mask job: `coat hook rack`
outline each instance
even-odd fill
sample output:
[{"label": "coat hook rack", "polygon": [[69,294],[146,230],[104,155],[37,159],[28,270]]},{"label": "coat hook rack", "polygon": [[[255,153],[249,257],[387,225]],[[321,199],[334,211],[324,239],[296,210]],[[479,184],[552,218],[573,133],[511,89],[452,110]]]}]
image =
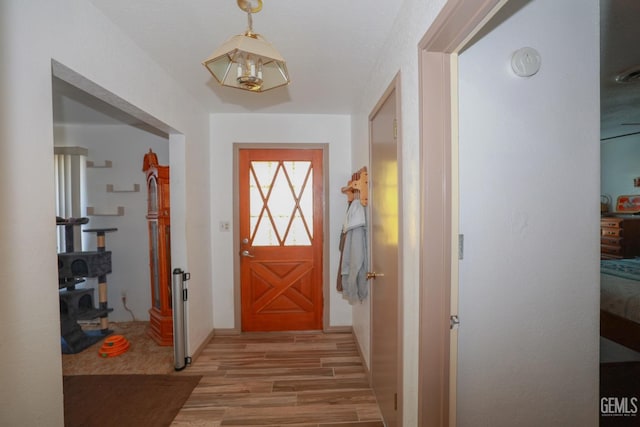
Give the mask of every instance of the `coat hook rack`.
[{"label": "coat hook rack", "polygon": [[341,188],[341,192],[347,195],[348,201],[349,203],[358,198],[363,206],[367,206],[368,202],[368,174],[366,165],[352,175],[352,179],[348,182],[347,186]]}]

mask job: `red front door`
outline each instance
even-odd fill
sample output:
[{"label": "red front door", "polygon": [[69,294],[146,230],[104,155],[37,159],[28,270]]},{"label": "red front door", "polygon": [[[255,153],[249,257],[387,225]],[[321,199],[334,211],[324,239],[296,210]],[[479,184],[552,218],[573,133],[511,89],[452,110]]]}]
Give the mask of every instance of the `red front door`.
[{"label": "red front door", "polygon": [[239,154],[239,230],[241,266],[241,315],[243,331],[322,330],[323,297],[322,274],[323,226],[323,154],[321,149],[240,149]]}]

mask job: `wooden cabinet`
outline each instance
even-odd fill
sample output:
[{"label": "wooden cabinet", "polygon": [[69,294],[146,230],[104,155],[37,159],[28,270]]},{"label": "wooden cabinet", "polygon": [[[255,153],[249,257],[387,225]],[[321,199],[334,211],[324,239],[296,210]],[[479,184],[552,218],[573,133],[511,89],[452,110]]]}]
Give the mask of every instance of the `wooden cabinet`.
[{"label": "wooden cabinet", "polygon": [[151,299],[149,335],[160,345],[173,345],[173,330],[171,284],[170,235],[170,193],[169,166],[159,166],[156,154],[149,150],[143,160],[143,171],[146,176],[147,202],[147,222],[149,238],[149,256]]},{"label": "wooden cabinet", "polygon": [[640,217],[636,217],[628,215],[621,216],[605,216],[601,218],[601,259],[607,259],[633,258],[640,255]]}]

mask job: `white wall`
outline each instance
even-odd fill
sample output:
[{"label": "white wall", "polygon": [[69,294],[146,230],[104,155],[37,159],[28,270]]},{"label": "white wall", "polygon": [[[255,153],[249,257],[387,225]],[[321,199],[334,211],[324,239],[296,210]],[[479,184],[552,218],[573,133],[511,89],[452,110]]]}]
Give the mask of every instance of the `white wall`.
[{"label": "white wall", "polygon": [[[133,320],[132,314],[125,310],[121,296],[126,293],[128,307],[137,320],[149,320],[149,310],[151,306],[148,233],[146,219],[147,199],[145,175],[142,171],[142,160],[150,148],[156,153],[160,164],[169,164],[169,140],[129,125],[98,125],[66,124],[54,126],[54,140],[56,146],[77,146],[89,149],[87,159],[100,166],[107,160],[112,160],[112,168],[87,168],[87,205],[93,207],[97,213],[116,213],[118,205],[125,208],[125,216],[91,216],[87,225],[76,228],[75,232],[83,234],[84,251],[96,251],[95,233],[83,233],[83,229],[100,228],[118,228],[116,232],[106,233],[107,250],[112,251],[112,273],[107,276],[109,307],[115,309],[109,315],[109,321],[121,322]],[[113,185],[115,190],[132,190],[135,184],[139,184],[140,192],[106,193],[106,184]],[[96,304],[98,299],[97,280],[89,278],[81,287],[93,287]]]},{"label": "white wall", "polygon": [[[352,116],[352,132],[353,148],[352,169],[369,163],[368,128],[368,117],[398,72],[401,80],[400,89],[401,102],[400,143],[403,149],[400,155],[401,193],[401,210],[403,233],[400,237],[400,244],[403,294],[400,298],[402,322],[404,331],[403,344],[403,425],[409,427],[417,425],[418,403],[418,346],[419,300],[420,173],[419,164],[420,157],[419,136],[420,125],[419,114],[418,44],[444,4],[445,0],[406,0],[403,4],[388,41],[380,50],[380,56],[367,86],[369,90],[364,94],[358,113]],[[370,299],[363,305],[353,307],[353,327],[367,363],[370,367]]]},{"label": "white wall", "polygon": [[[63,407],[55,228],[51,219],[55,216],[52,154],[53,142],[52,104],[52,58],[170,126],[176,133],[170,137],[170,155],[172,163],[172,204],[180,204],[172,212],[173,257],[191,272],[190,333],[193,346],[198,346],[212,329],[210,246],[208,117],[202,107],[89,3],[83,0],[5,0],[0,3],[1,60],[0,91],[2,95],[0,137],[0,245],[0,281],[6,285],[0,304],[2,327],[2,342],[0,350],[0,425],[63,426]],[[185,205],[202,207],[186,211]]]},{"label": "white wall", "polygon": [[640,135],[632,135],[634,136],[623,137],[608,141],[601,145],[601,194],[605,194],[611,196],[611,201],[610,210],[614,211],[617,197],[621,195],[640,194],[640,188],[634,187],[633,182],[634,178],[640,177]]},{"label": "white wall", "polygon": [[340,232],[347,204],[346,197],[339,191],[350,179],[352,172],[350,164],[350,141],[351,133],[349,116],[333,115],[212,114],[211,119],[211,168],[212,174],[211,201],[211,222],[213,226],[212,250],[214,323],[216,329],[240,329],[240,325],[234,325],[234,258],[233,239],[237,237],[235,229],[228,232],[218,231],[218,224],[222,221],[233,224],[233,175],[233,143],[264,143],[329,144],[329,160],[324,173],[329,175],[329,187],[325,189],[328,205],[329,230],[324,233],[329,242],[330,259],[324,261],[330,264],[330,276],[324,280],[329,282],[330,323],[327,327],[351,326],[351,307],[335,289],[339,253],[338,249]]},{"label": "white wall", "polygon": [[[598,422],[599,238],[599,75],[598,0],[536,0],[527,4],[460,56],[460,228],[465,237],[464,259],[460,263],[458,391],[458,426],[595,426]],[[541,72],[530,78],[518,78],[509,70],[511,53],[524,46],[535,47],[542,56]]]}]

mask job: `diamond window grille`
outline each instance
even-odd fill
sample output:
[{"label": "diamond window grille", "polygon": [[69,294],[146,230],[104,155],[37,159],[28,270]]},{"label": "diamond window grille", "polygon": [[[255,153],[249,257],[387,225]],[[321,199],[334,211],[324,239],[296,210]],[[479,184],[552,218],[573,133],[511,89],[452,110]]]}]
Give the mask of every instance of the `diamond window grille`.
[{"label": "diamond window grille", "polygon": [[313,239],[313,169],[310,161],[252,161],[250,167],[250,233],[252,246],[310,246]]}]

